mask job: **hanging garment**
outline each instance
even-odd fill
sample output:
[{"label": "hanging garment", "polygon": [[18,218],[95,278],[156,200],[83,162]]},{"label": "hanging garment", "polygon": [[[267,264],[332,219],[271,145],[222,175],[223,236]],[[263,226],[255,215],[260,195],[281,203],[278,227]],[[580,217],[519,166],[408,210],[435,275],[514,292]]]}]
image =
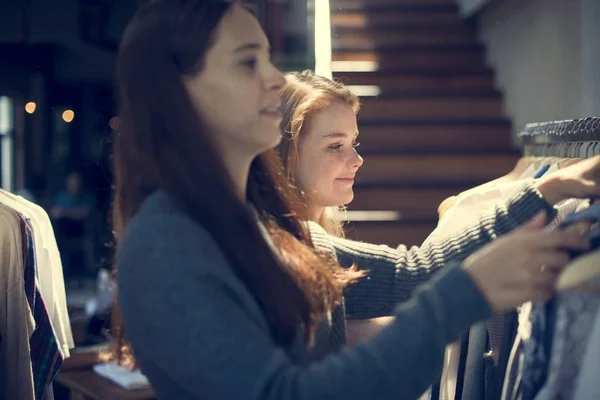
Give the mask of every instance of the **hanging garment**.
[{"label": "hanging garment", "polygon": [[536,163],[531,163],[519,177],[518,180],[521,180],[534,177],[536,172],[537,172],[537,167]]},{"label": "hanging garment", "polygon": [[539,390],[533,399],[538,400],[563,399],[573,399],[580,369],[587,347],[595,318],[600,306],[600,294],[574,292],[558,292],[554,300],[554,324],[552,332],[552,342],[550,362],[547,371],[547,377],[544,384]]},{"label": "hanging garment", "polygon": [[[517,316],[515,312],[509,314],[495,316],[486,322],[487,330],[476,330],[470,333],[470,349],[467,353],[466,363],[469,367],[465,374],[465,381],[460,383],[463,385],[463,399],[497,399],[501,393],[513,341],[516,334]],[[460,196],[454,207],[447,212],[436,229],[425,242],[441,240],[447,235],[451,235],[478,220],[480,214],[505,201],[526,182],[530,182],[530,178],[526,178],[521,181],[510,182],[480,191],[471,190],[467,196]],[[454,399],[453,395],[446,394],[453,393],[456,384],[459,361],[456,356],[460,353],[459,343],[451,344],[447,351],[440,386],[440,399]],[[558,225],[575,205],[565,202],[566,207],[558,207],[562,212],[556,216],[552,222]],[[554,163],[543,166],[538,172],[538,177],[545,173],[552,173],[558,169],[558,164]],[[531,168],[525,173],[535,175],[535,168]],[[475,343],[479,344],[481,348],[475,351]],[[483,354],[487,352],[485,360]]]},{"label": "hanging garment", "polygon": [[501,400],[506,400],[519,399],[521,396],[521,380],[523,365],[523,346],[524,340],[529,339],[531,331],[529,317],[531,311],[532,303],[528,302],[521,306],[518,313],[517,333],[511,350],[509,359],[502,391]]},{"label": "hanging garment", "polygon": [[2,339],[0,343],[0,398],[7,399],[29,400],[34,399],[34,393],[33,374],[31,364],[29,339],[35,330],[35,321],[27,300],[24,281],[24,265],[22,239],[20,228],[20,219],[18,214],[10,208],[0,204],[0,290],[3,294],[0,298],[0,334]]},{"label": "hanging garment", "polygon": [[[511,354],[510,367],[505,380],[502,399],[527,400],[531,399],[542,400],[560,398],[572,398],[577,376],[593,319],[600,304],[600,295],[574,291],[558,292],[551,301],[544,303],[526,304],[521,308],[518,333]],[[576,224],[600,217],[600,210],[596,206],[567,215],[560,225],[560,229],[568,229]],[[592,250],[599,245],[597,237],[592,243]],[[573,203],[564,203],[564,208],[573,208]],[[591,231],[590,237],[600,236],[597,232]],[[588,203],[580,201],[579,205]]]},{"label": "hanging garment", "polygon": [[462,351],[462,359],[457,365],[464,364],[464,373],[458,377],[460,384],[458,385],[461,390],[456,393],[456,399],[471,399],[475,400],[482,399],[486,399],[486,365],[490,360],[485,355],[487,351],[488,338],[486,323],[479,323],[470,328],[467,342],[465,343],[466,351]]},{"label": "hanging garment", "polygon": [[24,254],[24,280],[27,299],[30,310],[32,310],[35,323],[35,329],[30,338],[30,356],[33,374],[35,399],[43,399],[46,391],[62,364],[63,358],[58,346],[54,331],[45,306],[44,300],[39,291],[36,284],[36,268],[32,230],[28,222],[21,218],[21,231]]},{"label": "hanging garment", "polygon": [[600,308],[596,313],[594,324],[589,334],[589,341],[581,364],[579,376],[577,380],[573,399],[577,400],[600,399],[600,379],[598,379],[598,371],[600,371]]},{"label": "hanging garment", "polygon": [[459,379],[459,374],[462,346],[462,341],[460,340],[447,346],[445,351],[443,367],[439,385],[436,389],[438,393],[439,400],[453,400],[456,398],[457,386]]},{"label": "hanging garment", "polygon": [[441,241],[450,236],[463,231],[477,222],[485,215],[489,215],[489,210],[494,208],[498,204],[506,204],[510,198],[520,191],[528,184],[533,182],[529,179],[516,182],[511,182],[497,186],[484,188],[480,191],[471,190],[467,195],[462,195],[457,196],[457,200],[453,207],[446,212],[436,228],[426,239],[421,246]]},{"label": "hanging garment", "polygon": [[38,278],[38,287],[44,299],[48,313],[64,358],[69,357],[69,351],[74,345],[70,322],[67,307],[63,273],[60,255],[50,220],[46,212],[39,206],[11,193],[0,190],[0,203],[4,204],[30,220],[33,230]]},{"label": "hanging garment", "polygon": [[537,394],[546,382],[552,346],[554,319],[554,303],[552,300],[545,303],[533,303],[530,316],[531,332],[528,340],[524,341],[523,350],[524,363],[523,365],[521,397],[524,400],[533,400]]},{"label": "hanging garment", "polygon": [[[484,344],[476,354],[474,344],[470,345],[468,341],[461,347],[461,340],[447,346],[441,378],[439,384],[435,391],[439,390],[439,400],[468,399],[474,393],[484,393],[486,384],[484,377],[486,373],[482,355],[487,351],[486,347],[488,335],[484,324],[482,324],[483,329],[472,329],[469,336],[471,342]],[[480,190],[472,189],[459,195],[454,205],[446,212],[436,228],[423,243],[424,245],[444,240],[448,237],[464,230],[478,221],[492,209],[499,204],[504,204],[516,193],[522,190],[523,186],[531,183],[531,178],[520,181],[484,186]],[[463,368],[469,367],[461,376],[459,372],[461,368],[461,354],[463,358]],[[504,319],[504,315],[492,318],[491,323],[500,319]],[[470,360],[464,359],[470,354],[474,358]],[[465,395],[459,395],[464,389]],[[468,379],[463,383],[463,378]]]},{"label": "hanging garment", "polygon": [[546,380],[550,355],[551,343],[552,338],[544,328],[553,322],[547,319],[544,307],[551,307],[545,303],[534,304],[530,302],[522,305],[519,314],[519,321],[516,337],[511,351],[501,396],[501,400],[517,400],[532,399],[544,384]]}]

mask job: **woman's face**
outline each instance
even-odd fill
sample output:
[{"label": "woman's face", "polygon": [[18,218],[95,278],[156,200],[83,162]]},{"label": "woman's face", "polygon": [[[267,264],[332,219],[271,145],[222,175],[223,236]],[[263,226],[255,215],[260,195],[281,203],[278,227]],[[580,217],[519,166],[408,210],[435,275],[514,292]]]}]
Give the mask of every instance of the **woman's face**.
[{"label": "woman's face", "polygon": [[339,102],[334,102],[330,106],[310,117],[304,123],[302,135],[300,139],[297,180],[297,184],[306,194],[310,209],[314,211],[314,218],[318,219],[326,207],[346,205],[351,202],[354,196],[353,190],[354,178],[357,171],[363,163],[363,158],[356,152],[358,131],[356,115],[350,105]]},{"label": "woman's face", "polygon": [[279,128],[281,117],[279,110],[280,101],[278,93],[285,81],[280,71],[271,64],[268,40],[254,16],[240,6],[233,6],[221,20],[215,33],[215,42],[206,54],[204,66],[201,72],[193,77],[185,77],[183,82],[211,135],[211,139],[225,158],[254,156],[276,146],[281,138]]}]

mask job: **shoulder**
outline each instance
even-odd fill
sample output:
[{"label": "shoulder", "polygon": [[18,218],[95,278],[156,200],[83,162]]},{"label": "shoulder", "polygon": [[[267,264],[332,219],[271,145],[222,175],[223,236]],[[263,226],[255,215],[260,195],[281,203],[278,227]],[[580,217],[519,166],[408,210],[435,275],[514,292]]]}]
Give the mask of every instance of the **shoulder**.
[{"label": "shoulder", "polygon": [[164,192],[154,192],[143,204],[140,209],[129,223],[124,231],[118,247],[117,261],[120,275],[126,276],[130,273],[136,275],[142,272],[134,266],[141,266],[145,274],[163,273],[167,271],[174,274],[181,273],[189,273],[188,268],[194,268],[195,272],[211,272],[222,270],[219,266],[226,263],[224,256],[209,232],[177,206],[173,200]]},{"label": "shoulder", "polygon": [[304,223],[310,235],[311,240],[316,250],[323,252],[337,259],[337,255],[335,243],[335,237],[329,234],[321,225],[316,222],[312,221],[305,221]]},{"label": "shoulder", "polygon": [[[220,289],[220,296],[235,298],[237,303],[243,304],[264,324],[260,310],[249,290],[237,276],[225,255],[208,230],[185,213],[166,193],[156,192],[148,198],[127,226],[120,239],[117,254],[117,278],[119,290],[119,300],[125,317],[139,321],[145,318],[155,318],[154,306],[157,302],[170,304],[174,307],[180,307],[182,303],[193,302],[196,306],[214,306],[204,302],[204,296],[216,287]],[[218,301],[215,296],[212,301]]]}]

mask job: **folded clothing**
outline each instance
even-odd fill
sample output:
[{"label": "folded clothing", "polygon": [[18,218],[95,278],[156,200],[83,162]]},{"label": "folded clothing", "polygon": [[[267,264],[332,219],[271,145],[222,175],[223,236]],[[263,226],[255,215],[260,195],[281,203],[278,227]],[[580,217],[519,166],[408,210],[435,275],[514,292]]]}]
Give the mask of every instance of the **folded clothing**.
[{"label": "folded clothing", "polygon": [[125,389],[138,389],[149,388],[150,385],[146,377],[138,370],[134,370],[132,371],[119,365],[115,362],[109,362],[105,363],[101,363],[94,365],[93,370],[98,374],[110,380]]}]

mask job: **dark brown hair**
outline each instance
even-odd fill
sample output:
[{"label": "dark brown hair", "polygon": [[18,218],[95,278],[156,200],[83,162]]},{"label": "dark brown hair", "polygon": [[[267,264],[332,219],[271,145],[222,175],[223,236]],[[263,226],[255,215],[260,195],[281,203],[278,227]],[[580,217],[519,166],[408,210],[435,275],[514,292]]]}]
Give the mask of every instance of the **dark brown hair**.
[{"label": "dark brown hair", "polygon": [[[115,174],[114,221],[116,239],[150,193],[159,189],[168,192],[190,216],[210,232],[237,275],[251,291],[264,312],[276,342],[285,345],[290,344],[301,326],[309,339],[318,319],[340,301],[344,275],[336,263],[314,251],[308,234],[290,209],[295,193],[283,175],[281,164],[273,150],[256,158],[252,164],[247,192],[248,201],[254,206],[271,235],[283,262],[272,252],[248,208],[234,193],[231,180],[182,83],[182,75],[194,76],[203,70],[203,59],[215,40],[214,33],[221,19],[237,1],[157,0],[143,6],[130,23],[123,37],[117,64],[118,83],[120,92],[120,128],[114,143]],[[121,336],[117,323],[116,335]]]}]

